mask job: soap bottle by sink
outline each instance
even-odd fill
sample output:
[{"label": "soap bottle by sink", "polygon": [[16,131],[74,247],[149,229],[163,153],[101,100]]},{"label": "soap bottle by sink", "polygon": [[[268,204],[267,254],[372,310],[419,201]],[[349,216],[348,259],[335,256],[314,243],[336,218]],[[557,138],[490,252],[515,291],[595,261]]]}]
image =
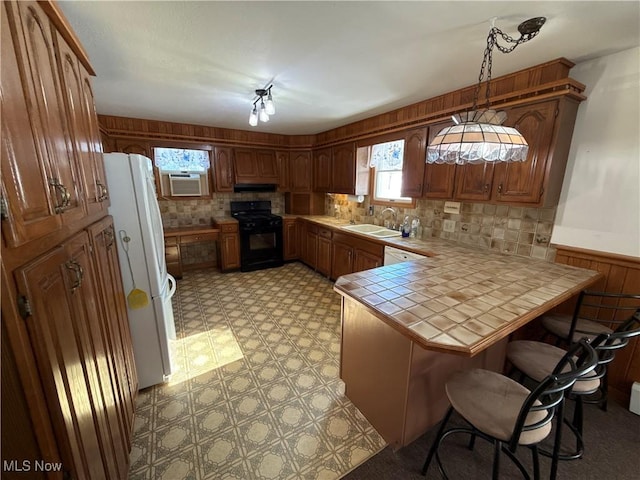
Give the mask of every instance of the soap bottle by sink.
[{"label": "soap bottle by sink", "polygon": [[409,221],[409,216],[405,216],[405,218],[401,228],[402,237],[409,237],[411,232],[411,227]]}]

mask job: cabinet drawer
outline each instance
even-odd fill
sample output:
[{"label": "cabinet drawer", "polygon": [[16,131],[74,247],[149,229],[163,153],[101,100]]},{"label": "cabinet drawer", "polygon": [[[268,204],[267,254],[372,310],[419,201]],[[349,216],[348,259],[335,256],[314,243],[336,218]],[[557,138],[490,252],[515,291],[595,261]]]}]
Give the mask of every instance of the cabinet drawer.
[{"label": "cabinet drawer", "polygon": [[384,252],[384,246],[382,243],[374,241],[370,241],[351,235],[340,232],[336,232],[333,237],[333,243],[339,243],[347,245],[369,253],[375,256],[382,257]]},{"label": "cabinet drawer", "polygon": [[200,242],[216,241],[218,238],[218,233],[204,233],[206,234],[186,235],[182,235],[180,238],[180,243],[183,244],[199,243]]},{"label": "cabinet drawer", "polygon": [[318,227],[318,234],[319,236],[324,238],[331,239],[332,237],[332,231],[329,229],[324,228],[320,227],[319,229]]},{"label": "cabinet drawer", "polygon": [[227,233],[231,233],[239,231],[238,230],[238,224],[236,223],[232,223],[228,224],[223,224],[219,225],[221,232]]}]

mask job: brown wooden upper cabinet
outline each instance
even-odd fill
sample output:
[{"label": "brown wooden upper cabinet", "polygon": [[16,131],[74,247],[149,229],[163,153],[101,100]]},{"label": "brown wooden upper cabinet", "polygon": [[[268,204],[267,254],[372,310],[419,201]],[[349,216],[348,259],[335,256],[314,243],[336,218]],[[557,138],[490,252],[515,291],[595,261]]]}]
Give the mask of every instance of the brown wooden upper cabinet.
[{"label": "brown wooden upper cabinet", "polygon": [[357,156],[355,141],[324,148],[314,151],[313,160],[313,179],[314,191],[336,193],[362,195],[368,194],[368,180],[369,170],[366,157],[362,159]]},{"label": "brown wooden upper cabinet", "polygon": [[469,164],[455,166],[456,172],[455,192],[454,196],[456,200],[481,201],[491,200],[492,185],[493,181],[494,163],[485,163],[487,162],[473,165]]},{"label": "brown wooden upper cabinet", "polygon": [[237,148],[234,150],[236,183],[258,183],[279,184],[278,170],[275,151],[269,150],[260,150]]},{"label": "brown wooden upper cabinet", "polygon": [[[403,167],[403,185],[402,194],[407,196],[464,201],[505,203],[533,206],[557,206],[562,185],[578,104],[576,100],[566,97],[504,109],[508,115],[504,125],[516,127],[523,135],[530,146],[526,162],[484,163],[473,165],[426,164],[426,146],[441,129],[453,124],[449,121],[429,125],[428,135],[425,127],[408,131],[405,137],[405,157]],[[422,167],[424,176],[418,175]]]},{"label": "brown wooden upper cabinet", "polygon": [[63,96],[67,106],[66,111],[72,139],[72,149],[81,168],[83,189],[89,216],[98,212],[106,212],[109,205],[109,198],[103,162],[101,140],[98,126],[90,75],[59,32],[56,32],[56,44],[62,77]]},{"label": "brown wooden upper cabinet", "polygon": [[153,159],[153,150],[150,144],[150,142],[138,140],[122,139],[115,139],[115,147],[117,152],[121,152],[129,154],[137,154],[145,156],[148,158]]},{"label": "brown wooden upper cabinet", "polygon": [[410,130],[405,135],[403,170],[402,195],[414,198],[420,198],[449,199],[453,198],[454,188],[455,165],[448,165],[426,164],[426,148],[436,134],[443,128],[452,124],[451,120]]},{"label": "brown wooden upper cabinet", "polygon": [[293,151],[289,153],[289,167],[290,189],[291,192],[300,193],[310,193],[312,190],[312,168],[311,151]]},{"label": "brown wooden upper cabinet", "polygon": [[455,200],[485,201],[533,206],[550,206],[557,205],[561,189],[578,106],[578,102],[567,98],[563,98],[505,109],[508,115],[505,125],[517,127],[530,145],[526,162],[517,162],[456,166],[455,181]]},{"label": "brown wooden upper cabinet", "polygon": [[354,141],[345,144],[337,145],[332,148],[332,167],[331,171],[332,177],[332,192],[336,193],[351,194],[356,194],[356,171],[357,167],[356,160],[356,149]]},{"label": "brown wooden upper cabinet", "polygon": [[215,147],[213,154],[213,165],[212,165],[214,181],[214,187],[216,192],[232,192],[233,190],[234,177],[233,172],[233,149],[230,147]]},{"label": "brown wooden upper cabinet", "polygon": [[405,139],[403,165],[401,194],[407,197],[418,198],[422,196],[423,182],[425,167],[427,137],[428,127],[422,127],[408,131],[405,135]]},{"label": "brown wooden upper cabinet", "polygon": [[[422,196],[425,198],[440,199],[452,199],[454,195],[454,185],[456,166],[452,164],[425,164]],[[430,125],[429,127],[427,147],[434,137],[444,128],[453,125],[453,121],[446,121]],[[424,160],[426,163],[426,155]]]},{"label": "brown wooden upper cabinet", "polygon": [[[68,109],[62,93],[62,80],[53,31],[46,15],[35,2],[2,2],[2,93],[1,98],[3,119],[11,119],[2,123],[2,167],[3,235],[8,245],[14,247],[43,236],[87,216],[85,193],[95,201],[96,186],[90,181],[90,193],[84,190],[83,175],[69,131]],[[84,165],[89,176],[103,167],[94,140],[94,125],[83,124],[82,112],[85,92],[83,84],[85,72],[77,70],[78,63],[73,63],[76,70],[74,100],[81,103],[73,109],[79,120],[74,126],[78,141],[97,156],[88,164]]]},{"label": "brown wooden upper cabinet", "polygon": [[278,172],[278,186],[277,188],[279,192],[291,192],[290,169],[290,156],[289,152],[283,151],[276,151],[276,161]]},{"label": "brown wooden upper cabinet", "polygon": [[557,205],[560,195],[578,104],[567,99],[560,99],[508,109],[505,124],[516,127],[523,135],[529,144],[529,150],[526,162],[496,164],[493,185],[493,197],[497,202],[533,204],[541,206]]},{"label": "brown wooden upper cabinet", "polygon": [[329,147],[313,151],[313,190],[321,192],[331,192],[332,174],[332,148],[330,147]]}]

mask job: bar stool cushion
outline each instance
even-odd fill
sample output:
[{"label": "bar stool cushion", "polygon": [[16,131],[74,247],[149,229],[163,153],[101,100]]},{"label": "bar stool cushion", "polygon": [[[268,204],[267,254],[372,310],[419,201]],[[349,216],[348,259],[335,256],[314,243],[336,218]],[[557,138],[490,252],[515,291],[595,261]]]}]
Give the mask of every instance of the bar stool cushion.
[{"label": "bar stool cushion", "polygon": [[[564,339],[568,339],[572,321],[572,317],[568,315],[558,314],[546,314],[541,317],[542,324],[544,328],[556,336]],[[577,318],[576,327],[574,333],[574,338],[569,341],[575,342],[584,337],[591,339],[595,338],[599,333],[611,333],[614,331],[600,323],[582,318]]]},{"label": "bar stool cushion", "polygon": [[[552,373],[555,367],[566,353],[563,349],[542,342],[530,341],[512,341],[507,346],[507,359],[519,370],[533,380],[539,382]],[[572,387],[572,392],[586,394],[591,393],[596,391],[600,385],[600,378],[589,378],[596,376],[595,369],[582,377],[580,377]],[[564,371],[570,370],[568,364]]]},{"label": "bar stool cushion", "polygon": [[[507,377],[498,373],[480,369],[474,369],[455,373],[446,384],[446,392],[450,402],[455,410],[477,429],[484,433],[506,442],[511,438],[514,426],[523,404],[530,392],[527,388]],[[541,427],[522,432],[519,441],[520,445],[528,445],[540,442],[547,437],[551,430],[551,421]],[[530,412],[525,423],[531,425],[546,418],[547,410]],[[541,405],[537,400],[535,405]]]}]

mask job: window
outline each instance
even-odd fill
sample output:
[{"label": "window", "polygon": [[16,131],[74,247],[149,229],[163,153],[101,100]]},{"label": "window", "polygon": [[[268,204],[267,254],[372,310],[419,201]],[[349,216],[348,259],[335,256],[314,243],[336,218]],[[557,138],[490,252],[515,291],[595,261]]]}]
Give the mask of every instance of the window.
[{"label": "window", "polygon": [[206,173],[210,165],[209,152],[205,150],[170,148],[154,147],[154,155],[155,165],[162,171],[185,171]]},{"label": "window", "polygon": [[209,195],[209,187],[210,181],[209,177],[210,163],[209,151],[203,150],[176,148],[154,147],[154,163],[160,172],[157,178],[159,185],[160,196],[173,198],[190,197],[200,197]]},{"label": "window", "polygon": [[409,204],[413,202],[413,198],[401,196],[402,176],[402,170],[404,154],[404,139],[377,144],[371,146],[370,165],[373,168],[373,202],[392,203],[396,204],[401,203]]}]

